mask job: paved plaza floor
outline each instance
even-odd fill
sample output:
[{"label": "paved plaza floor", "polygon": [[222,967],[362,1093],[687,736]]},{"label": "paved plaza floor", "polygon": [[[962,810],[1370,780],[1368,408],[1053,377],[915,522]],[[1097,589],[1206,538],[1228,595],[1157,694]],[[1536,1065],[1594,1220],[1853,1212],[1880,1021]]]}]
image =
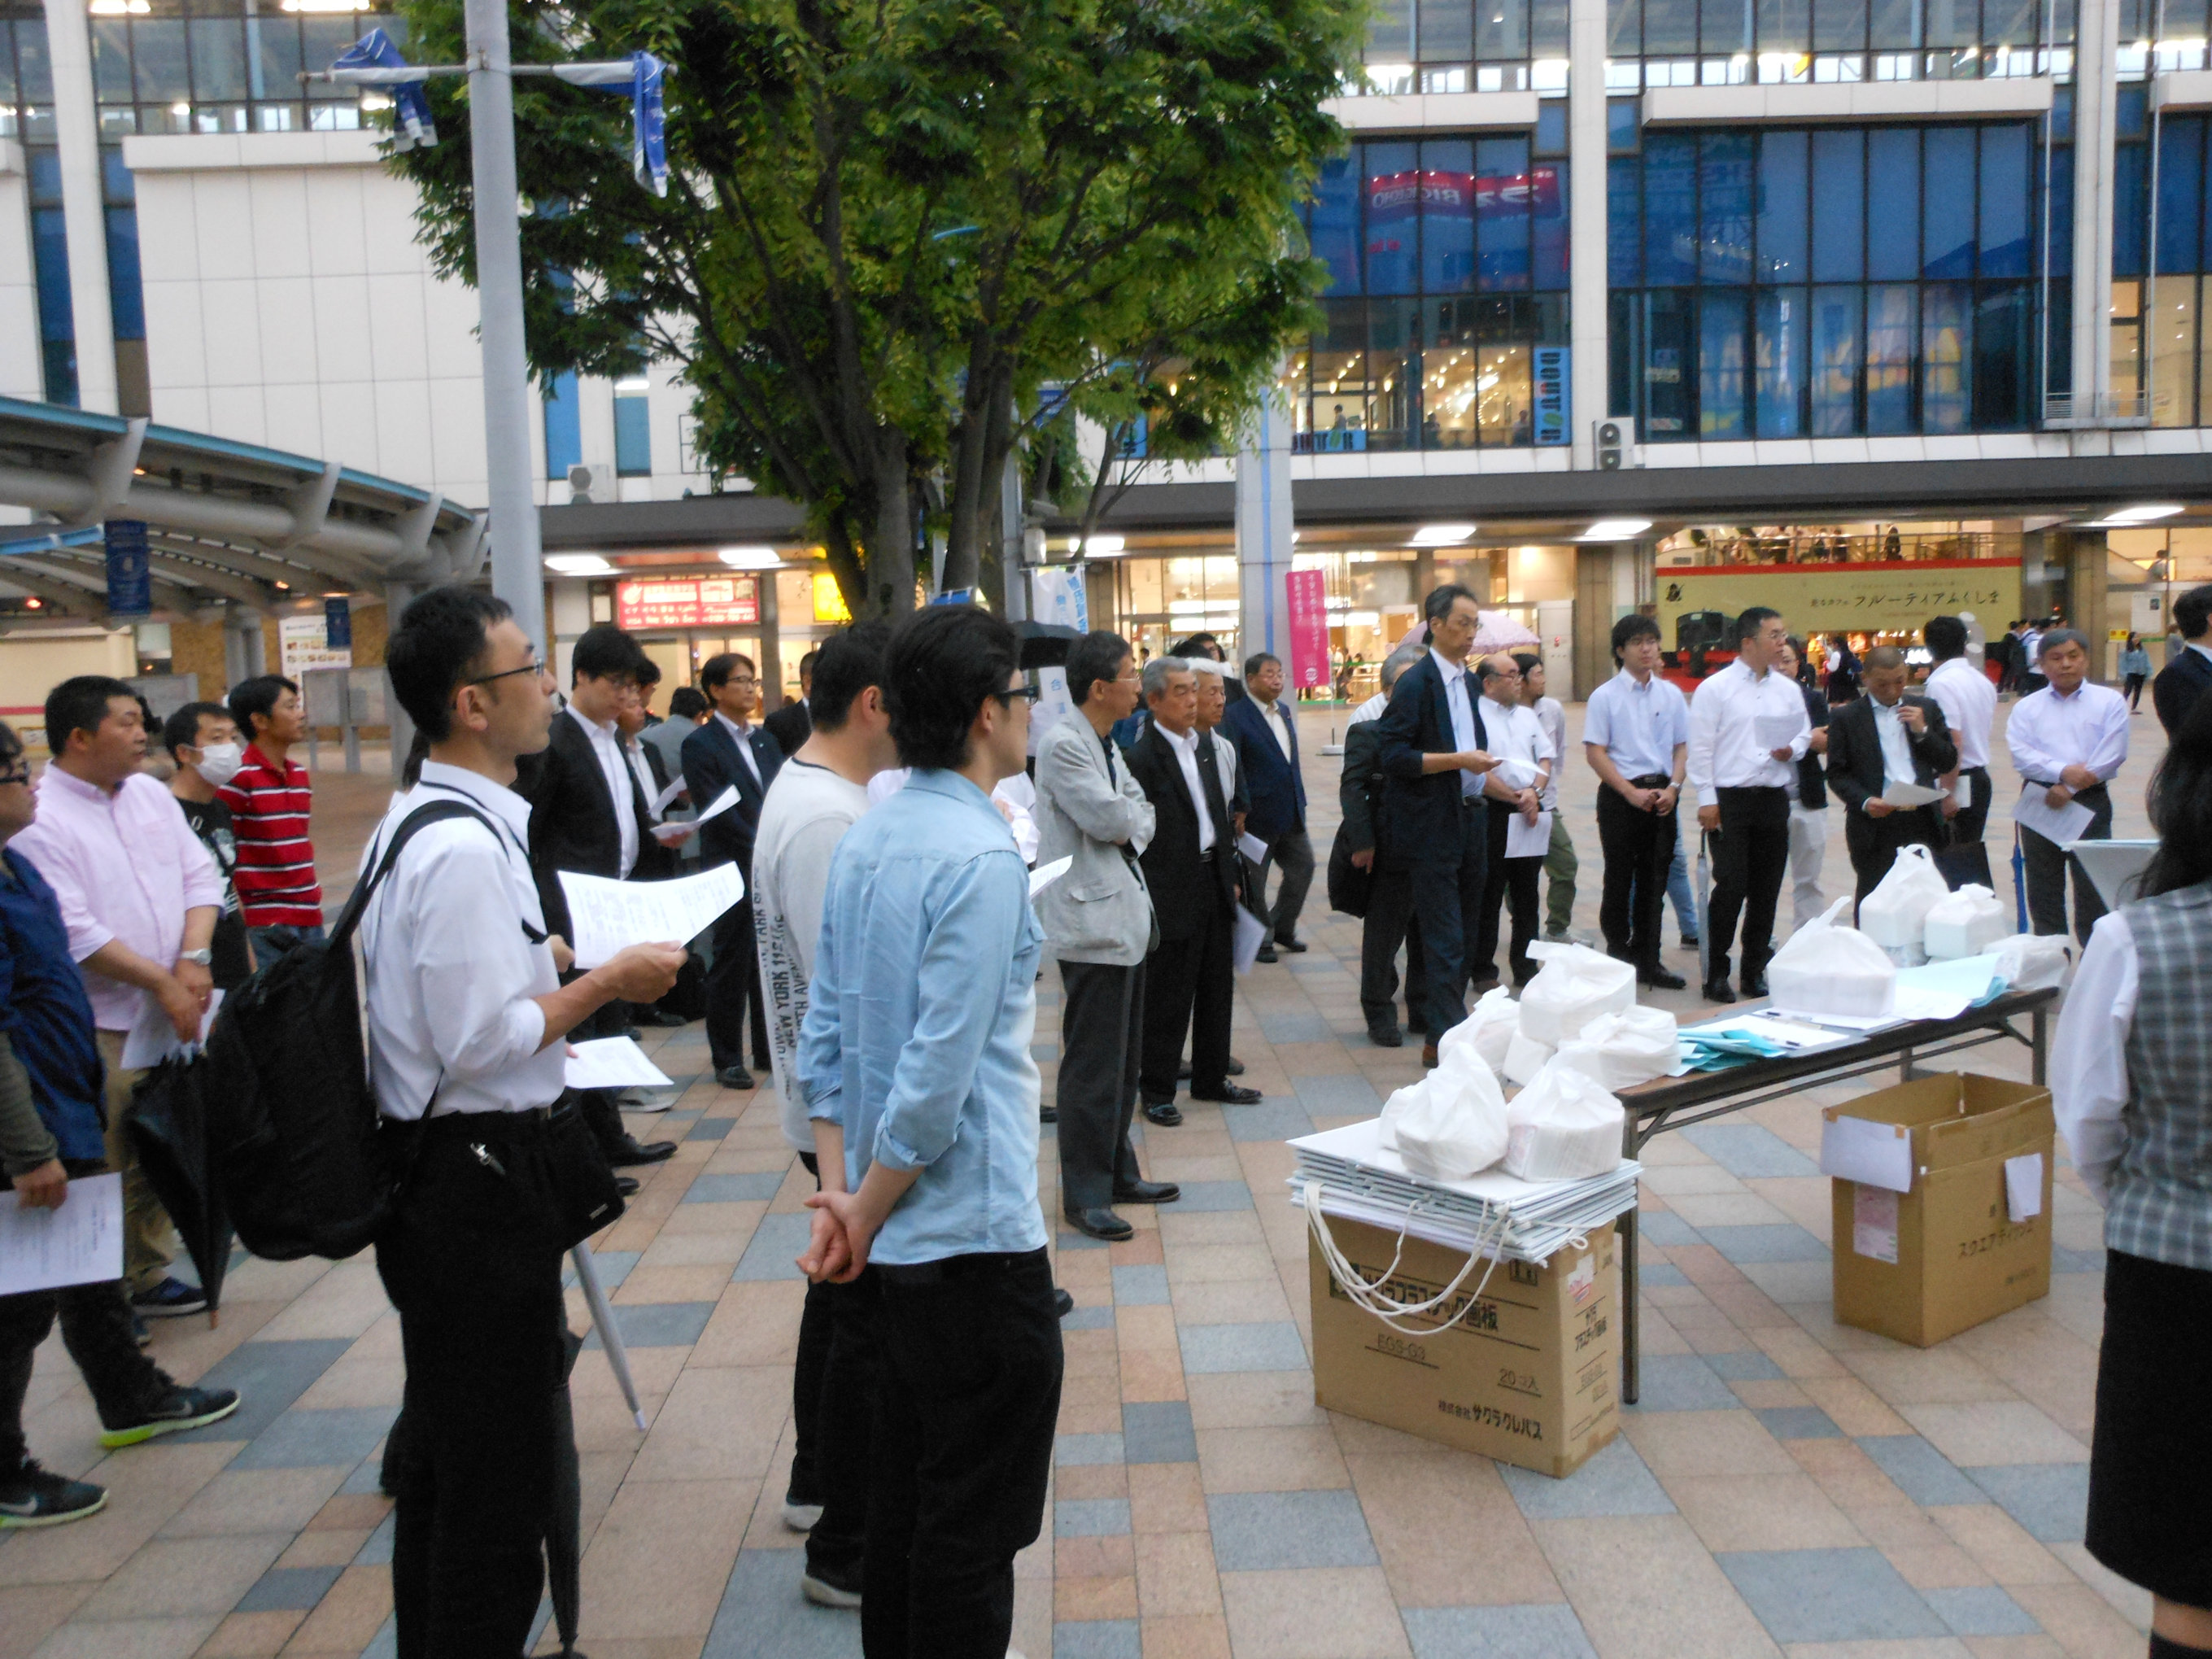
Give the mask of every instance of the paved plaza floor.
[{"label": "paved plaza floor", "polygon": [[[1059,1280],[1074,1295],[1054,1480],[1042,1538],[1020,1559],[1015,1644],[1031,1659],[2136,1659],[2148,1601],[2093,1564],[2081,1545],[2100,1318],[2100,1219],[2060,1155],[2051,1295],[1924,1352],[1832,1322],[1828,1182],[1815,1171],[1820,1109],[1861,1085],[1807,1093],[1653,1143],[1644,1183],[1644,1395],[1613,1444],[1566,1481],[1528,1474],[1315,1407],[1310,1368],[1306,1236],[1286,1198],[1287,1136],[1364,1117],[1419,1073],[1418,1049],[1370,1047],[1357,1000],[1359,924],[1329,914],[1318,885],[1301,931],[1313,948],[1239,982],[1234,1045],[1261,1105],[1184,1104],[1185,1126],[1145,1134],[1147,1172],[1182,1184],[1177,1205],[1127,1210],[1135,1238],[1108,1248],[1060,1227],[1050,1131],[1039,1163]],[[208,1430],[103,1455],[91,1405],[57,1338],[40,1352],[28,1413],[34,1455],[110,1486],[109,1509],[87,1522],[0,1540],[0,1659],[391,1654],[390,1505],[375,1491],[379,1449],[403,1386],[397,1323],[368,1259],[240,1263],[220,1315],[161,1322],[154,1352],[179,1378],[239,1388],[244,1408]],[[595,1246],[613,1291],[650,1427],[634,1428],[598,1347],[584,1353],[574,1382],[584,1483],[583,1649],[596,1659],[858,1656],[858,1620],[799,1600],[800,1540],[781,1525],[807,1178],[778,1133],[775,1096],[718,1089],[697,1025],[647,1038],[662,1068],[687,1085],[676,1109],[631,1127],[683,1143]],[[320,772],[315,829],[333,909],[389,782]],[[1583,864],[1576,926],[1595,929],[1598,868],[1591,775],[1577,755],[1566,769],[1569,818]],[[1327,711],[1301,719],[1318,852],[1337,822]],[[2119,788],[2121,834],[2142,833],[2142,789],[2162,744],[2146,709]],[[1059,995],[1048,969],[1035,1036],[1048,1098],[1054,1084]],[[2026,1051],[2008,1044],[1944,1063],[2025,1078]],[[1826,890],[1849,886],[1838,808],[1832,811]],[[2000,864],[2011,835],[2001,811],[1990,841]],[[2019,787],[1999,762],[1999,802]]]}]

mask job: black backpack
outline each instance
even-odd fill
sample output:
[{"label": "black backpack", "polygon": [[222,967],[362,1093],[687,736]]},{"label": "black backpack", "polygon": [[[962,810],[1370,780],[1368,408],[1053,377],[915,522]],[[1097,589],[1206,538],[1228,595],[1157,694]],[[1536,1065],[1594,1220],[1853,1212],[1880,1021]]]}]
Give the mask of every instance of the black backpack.
[{"label": "black backpack", "polygon": [[386,1149],[379,1141],[379,1110],[368,1079],[352,939],[367,905],[414,834],[433,823],[466,816],[500,835],[485,814],[456,799],[422,805],[401,821],[372,874],[359,883],[325,940],[304,942],[225,996],[210,1034],[206,1053],[210,1159],[240,1240],[255,1255],[282,1261],[312,1255],[343,1260],[372,1243],[390,1211],[396,1179]]}]

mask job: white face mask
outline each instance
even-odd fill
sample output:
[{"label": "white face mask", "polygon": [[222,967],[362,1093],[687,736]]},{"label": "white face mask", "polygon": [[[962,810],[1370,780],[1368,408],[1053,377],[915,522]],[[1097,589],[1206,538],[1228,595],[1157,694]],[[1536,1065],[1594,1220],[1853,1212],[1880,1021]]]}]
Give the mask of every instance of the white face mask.
[{"label": "white face mask", "polygon": [[196,769],[209,784],[218,788],[230,781],[242,767],[242,746],[235,742],[208,745],[202,751],[202,758],[196,764]]}]

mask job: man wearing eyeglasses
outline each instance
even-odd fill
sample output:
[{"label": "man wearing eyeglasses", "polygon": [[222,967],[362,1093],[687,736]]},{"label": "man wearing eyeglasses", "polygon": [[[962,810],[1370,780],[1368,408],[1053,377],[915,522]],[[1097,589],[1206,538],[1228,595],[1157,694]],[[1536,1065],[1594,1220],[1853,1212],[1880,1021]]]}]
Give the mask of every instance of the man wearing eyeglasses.
[{"label": "man wearing eyeglasses", "polygon": [[[703,815],[732,787],[737,790],[737,805],[702,823],[698,836],[702,869],[736,862],[750,889],[752,849],[766,792],[783,762],[782,751],[772,735],[752,720],[760,700],[756,665],[742,654],[726,653],[710,659],[701,669],[700,684],[714,709],[711,717],[684,739],[681,754],[687,787],[695,808]],[[718,1082],[728,1089],[750,1090],[756,1086],[754,1073],[771,1067],[767,1020],[758,974],[750,894],[717,919],[711,937],[712,959],[707,973],[707,1020],[711,1062]],[[752,1018],[751,1071],[745,1066],[744,1021],[749,1006]]]}]

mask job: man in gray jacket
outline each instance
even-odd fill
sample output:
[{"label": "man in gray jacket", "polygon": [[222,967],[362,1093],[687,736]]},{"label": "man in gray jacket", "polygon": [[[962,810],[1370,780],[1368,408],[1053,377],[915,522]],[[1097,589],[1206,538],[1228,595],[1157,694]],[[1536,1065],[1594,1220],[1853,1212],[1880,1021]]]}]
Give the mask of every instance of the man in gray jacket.
[{"label": "man in gray jacket", "polygon": [[1071,647],[1064,670],[1073,708],[1039,738],[1035,762],[1040,867],[1066,856],[1073,859],[1068,872],[1038,894],[1034,908],[1060,969],[1063,988],[1057,1115],[1064,1210],[1071,1226],[1108,1242],[1129,1238],[1134,1230],[1110,1207],[1116,1203],[1162,1203],[1180,1196],[1176,1186],[1143,1180],[1129,1132],[1138,1097],[1143,1031],[1144,963],[1156,934],[1152,903],[1136,860],[1155,833],[1155,811],[1112,743],[1111,728],[1135,707],[1139,684],[1130,646],[1116,634],[1095,630]]}]

